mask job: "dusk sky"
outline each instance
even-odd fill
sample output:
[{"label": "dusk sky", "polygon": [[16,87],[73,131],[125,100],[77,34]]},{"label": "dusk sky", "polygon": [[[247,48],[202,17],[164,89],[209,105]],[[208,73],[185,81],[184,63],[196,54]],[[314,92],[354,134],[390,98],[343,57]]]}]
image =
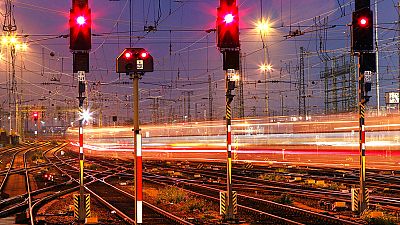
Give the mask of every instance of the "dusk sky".
[{"label": "dusk sky", "polygon": [[[245,72],[244,96],[245,106],[245,116],[265,116],[265,84],[256,82],[265,78],[259,67],[268,57],[265,53],[261,36],[254,28],[256,23],[262,16],[269,19],[273,28],[263,39],[268,47],[268,51],[273,70],[267,80],[280,81],[276,83],[268,83],[270,115],[281,115],[281,103],[283,99],[284,115],[298,115],[298,80],[300,47],[304,47],[305,53],[306,103],[311,114],[324,114],[324,81],[320,76],[326,60],[348,53],[350,49],[349,23],[351,23],[351,13],[354,9],[354,1],[346,0],[239,0],[241,52],[244,56],[242,61]],[[159,98],[161,117],[166,118],[173,114],[182,118],[184,114],[183,104],[187,101],[187,92],[192,90],[191,101],[191,119],[204,120],[209,108],[208,100],[209,92],[208,76],[212,77],[214,118],[222,119],[225,107],[224,88],[224,78],[221,55],[216,47],[215,32],[206,33],[207,30],[215,28],[216,10],[220,2],[216,0],[132,0],[132,46],[146,48],[155,59],[155,72],[146,74],[141,81],[141,119],[145,122],[151,121],[153,97]],[[14,0],[14,13],[18,34],[24,34],[29,45],[27,52],[17,53],[16,68],[19,85],[18,89],[27,103],[52,107],[51,103],[57,106],[78,105],[77,100],[76,76],[72,74],[72,55],[69,50],[69,39],[61,36],[69,34],[68,24],[69,10],[72,4],[70,0]],[[89,105],[97,109],[102,101],[105,116],[131,117],[131,85],[122,83],[129,80],[125,74],[115,74],[115,59],[124,48],[129,46],[129,0],[93,0],[88,3],[92,10],[92,50],[90,54],[90,72],[87,76],[89,93]],[[380,58],[380,105],[385,106],[384,93],[398,90],[399,85],[398,78],[397,21],[398,13],[396,0],[378,0],[378,23]],[[3,46],[2,55],[0,85],[0,102],[3,109],[8,109],[6,85],[8,76],[6,72],[9,62],[7,51]],[[290,38],[284,37],[296,29],[305,33],[300,36]],[[372,96],[369,107],[376,108],[375,84],[373,85]],[[157,31],[145,32],[144,26],[155,26]],[[4,4],[0,9],[4,13]]]}]

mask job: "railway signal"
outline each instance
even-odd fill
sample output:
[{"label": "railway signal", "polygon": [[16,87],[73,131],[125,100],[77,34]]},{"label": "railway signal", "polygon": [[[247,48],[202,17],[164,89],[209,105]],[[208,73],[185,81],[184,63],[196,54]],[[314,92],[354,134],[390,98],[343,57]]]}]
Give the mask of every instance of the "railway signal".
[{"label": "railway signal", "polygon": [[33,118],[36,123],[38,120],[38,112],[34,112],[33,114]]},{"label": "railway signal", "polygon": [[74,51],[76,50],[81,51],[87,51],[91,49],[91,11],[88,5],[88,0],[73,0],[72,7],[70,11],[70,18],[69,22],[70,28],[70,49]]},{"label": "railway signal", "polygon": [[116,68],[116,72],[119,73],[139,73],[152,72],[154,71],[154,67],[153,58],[149,53],[149,52],[142,48],[126,48],[117,58]]},{"label": "railway signal", "polygon": [[369,7],[371,2],[368,0],[355,0],[355,11],[352,15],[352,52],[359,57],[360,66],[358,72],[359,76],[358,93],[359,117],[359,138],[360,160],[360,186],[358,196],[359,201],[357,209],[360,215],[368,208],[367,195],[365,182],[366,178],[365,179],[366,151],[366,144],[365,118],[366,104],[369,100],[371,96],[368,96],[368,92],[371,91],[371,81],[372,71],[376,70],[375,66],[370,66],[371,59],[375,57],[371,51],[373,51],[373,44],[374,40],[373,33],[373,14]]},{"label": "railway signal", "polygon": [[[69,47],[73,55],[73,73],[78,73],[78,88],[79,112],[84,112],[83,108],[85,97],[84,95],[86,83],[85,79],[86,75],[89,71],[89,52],[91,48],[91,26],[92,22],[91,17],[91,10],[89,7],[88,0],[72,0],[72,7],[70,11],[69,25],[70,27],[70,45]],[[84,118],[79,118],[79,149],[80,181],[79,196],[80,194],[79,203],[79,221],[83,222],[87,216],[85,212],[84,189],[84,159],[83,136],[83,132]]]},{"label": "railway signal", "polygon": [[[133,81],[133,112],[134,116],[133,120],[134,124],[134,143],[135,155],[134,159],[135,163],[135,168],[134,172],[135,176],[135,224],[142,224],[143,220],[142,215],[143,208],[142,175],[142,137],[140,133],[139,124],[139,79],[147,72],[154,72],[153,58],[148,51],[142,48],[125,48],[122,52],[116,59],[116,73],[125,73],[130,76]],[[117,119],[115,116],[115,122]]]},{"label": "railway signal", "polygon": [[232,113],[231,104],[234,96],[232,92],[235,88],[238,77],[240,56],[239,47],[240,49],[239,34],[239,17],[238,8],[236,4],[236,0],[220,0],[220,5],[217,9],[217,17],[216,21],[217,31],[217,46],[223,55],[223,70],[225,71],[226,87],[226,115],[227,147],[227,192],[222,192],[220,196],[225,196],[220,199],[221,203],[221,212],[224,216],[224,220],[228,222],[236,222],[237,218],[235,216],[238,212],[235,210],[237,202],[232,187],[232,137],[231,128]]},{"label": "railway signal", "polygon": [[220,7],[217,8],[217,19],[216,23],[217,29],[217,44],[218,48],[231,48],[235,49],[240,47],[239,38],[239,19],[238,8],[236,5],[236,0],[220,0]]},{"label": "railway signal", "polygon": [[353,51],[356,52],[361,52],[372,51],[373,49],[373,15],[372,11],[368,8],[364,8],[353,12],[352,21],[352,41]]},{"label": "railway signal", "polygon": [[38,123],[37,125],[38,117],[39,117],[38,112],[33,112],[33,116],[35,129],[34,132],[35,136],[39,135],[38,134]]}]

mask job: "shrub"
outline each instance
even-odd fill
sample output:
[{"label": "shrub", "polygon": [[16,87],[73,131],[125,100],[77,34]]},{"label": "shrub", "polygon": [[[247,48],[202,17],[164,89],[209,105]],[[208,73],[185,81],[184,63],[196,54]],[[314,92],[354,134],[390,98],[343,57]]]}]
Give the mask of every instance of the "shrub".
[{"label": "shrub", "polygon": [[159,203],[163,202],[166,203],[171,203],[175,204],[179,203],[183,201],[187,198],[185,191],[179,188],[170,186],[172,187],[167,187],[161,190],[160,191],[157,197],[156,202]]},{"label": "shrub", "polygon": [[292,204],[293,201],[290,195],[288,194],[282,194],[279,199],[278,199],[275,201],[282,204],[286,204],[288,205]]},{"label": "shrub", "polygon": [[362,219],[366,221],[368,225],[395,225],[397,224],[394,219],[387,215],[385,215],[377,217],[371,218],[372,211],[366,211],[362,217]]}]

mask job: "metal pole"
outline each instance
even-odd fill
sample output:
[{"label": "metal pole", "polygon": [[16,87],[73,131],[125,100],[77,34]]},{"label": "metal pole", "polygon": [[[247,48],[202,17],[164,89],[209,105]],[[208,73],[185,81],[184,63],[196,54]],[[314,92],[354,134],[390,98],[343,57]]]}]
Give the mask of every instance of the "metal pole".
[{"label": "metal pole", "polygon": [[135,154],[134,158],[135,170],[134,174],[135,176],[135,224],[142,224],[142,203],[143,199],[142,186],[142,157],[141,142],[141,138],[139,126],[139,80],[141,75],[137,73],[133,73],[135,74],[130,74],[130,77],[133,81],[133,109],[134,119],[133,117],[134,123],[134,144]]},{"label": "metal pole", "polygon": [[[400,0],[398,2],[397,8],[398,10],[398,19],[397,23],[398,27],[398,42],[397,40],[398,47],[397,45],[398,49],[398,83],[399,81],[398,86],[399,84],[397,92],[400,94],[400,37],[399,39],[400,35]],[[400,112],[400,104],[397,104],[398,112],[399,114]]]},{"label": "metal pole", "polygon": [[[84,159],[83,138],[83,125],[84,121],[83,118],[80,118],[79,123],[79,154],[80,176],[80,184],[79,193],[80,197],[79,204],[79,219],[80,223],[85,221],[86,213],[85,207],[84,186]],[[78,71],[78,79],[79,83],[78,87],[79,97],[78,96],[79,104],[79,108],[80,112],[83,112],[83,106],[85,98],[83,95],[85,91],[85,72],[83,71]]]},{"label": "metal pole", "polygon": [[359,196],[360,194],[359,203],[359,211],[360,215],[362,214],[367,207],[366,199],[365,186],[365,165],[366,161],[365,154],[366,149],[365,148],[365,107],[364,84],[364,75],[360,70],[359,73],[359,83],[358,87],[359,99],[359,135],[360,147],[359,145],[360,151],[360,187]]},{"label": "metal pole", "polygon": [[129,46],[132,47],[132,0],[129,0],[129,19],[130,17],[129,22]]},{"label": "metal pole", "polygon": [[378,34],[378,2],[379,1],[375,0],[374,5],[375,13],[374,17],[375,21],[375,41],[376,59],[376,89],[377,107],[377,114],[379,117],[380,113],[380,90],[379,71],[379,54],[378,41],[379,43]]},{"label": "metal pole", "polygon": [[232,95],[231,91],[228,86],[229,81],[228,76],[228,74],[226,74],[226,115],[227,137],[227,204],[227,212],[225,220],[230,221],[234,220],[233,205],[232,184],[232,147],[231,122],[232,114],[231,107],[231,103],[233,99],[234,96]]}]

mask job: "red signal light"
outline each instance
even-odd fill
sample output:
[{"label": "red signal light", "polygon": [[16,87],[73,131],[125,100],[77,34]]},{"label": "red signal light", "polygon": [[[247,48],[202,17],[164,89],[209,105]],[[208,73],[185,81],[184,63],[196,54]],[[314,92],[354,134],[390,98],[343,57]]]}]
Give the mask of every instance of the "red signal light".
[{"label": "red signal light", "polygon": [[87,23],[85,22],[87,21],[85,17],[83,16],[78,16],[76,19],[76,23],[81,26]]},{"label": "red signal light", "polygon": [[144,59],[148,57],[148,53],[146,52],[142,52],[140,55],[141,58]]},{"label": "red signal light", "polygon": [[126,59],[127,59],[131,58],[132,54],[133,53],[128,52],[127,51],[124,55]]},{"label": "red signal light", "polygon": [[240,46],[239,39],[239,15],[238,8],[235,0],[228,0],[230,1],[220,0],[220,7],[217,8],[217,18],[216,22],[217,32],[217,44],[218,48],[222,49],[231,48],[237,48]]},{"label": "red signal light", "polygon": [[373,12],[367,7],[355,11],[352,15],[352,47],[354,52],[370,51],[374,49],[373,46],[374,41],[373,34],[373,26],[374,28],[373,19]]},{"label": "red signal light", "polygon": [[79,51],[84,50],[91,50],[91,11],[87,4],[81,5],[77,3],[80,1],[73,1],[75,2],[72,7],[70,11],[70,18],[69,22],[70,28],[70,49]]},{"label": "red signal light", "polygon": [[226,24],[230,24],[230,23],[234,22],[234,15],[231,13],[227,14],[224,16],[224,21]]},{"label": "red signal light", "polygon": [[368,26],[368,18],[366,17],[361,17],[360,19],[359,17],[359,22],[358,22],[361,27],[365,27]]}]

